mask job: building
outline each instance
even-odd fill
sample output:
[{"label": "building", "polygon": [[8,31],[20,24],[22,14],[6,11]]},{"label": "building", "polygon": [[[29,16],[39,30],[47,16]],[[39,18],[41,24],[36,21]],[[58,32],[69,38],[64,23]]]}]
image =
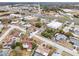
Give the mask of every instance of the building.
[{"label": "building", "polygon": [[58,49],[51,55],[54,56],[63,56],[61,54],[63,50]]},{"label": "building", "polygon": [[29,41],[29,43],[24,43],[22,44],[23,48],[25,48],[29,51],[31,51],[32,47],[32,45]]},{"label": "building", "polygon": [[55,21],[53,21],[48,24],[46,25],[51,28],[57,29],[61,28],[63,24],[59,22]]},{"label": "building", "polygon": [[37,20],[37,17],[31,16],[27,16],[25,17],[24,18],[24,19],[29,20]]},{"label": "building", "polygon": [[33,56],[44,56],[40,53],[36,52],[35,51]]},{"label": "building", "polygon": [[0,50],[0,56],[8,56],[9,54],[9,49],[4,49]]},{"label": "building", "polygon": [[58,40],[66,40],[67,38],[68,37],[63,34],[56,33],[58,34],[54,35],[56,36],[55,39]]},{"label": "building", "polygon": [[37,47],[36,52],[37,52],[45,56],[48,56],[50,51],[49,47],[47,47],[47,44],[43,44],[43,43]]},{"label": "building", "polygon": [[79,39],[75,37],[70,37],[70,41],[74,43],[74,45],[79,47]]},{"label": "building", "polygon": [[74,29],[74,33],[77,35],[79,35],[79,26],[77,25],[75,25]]}]

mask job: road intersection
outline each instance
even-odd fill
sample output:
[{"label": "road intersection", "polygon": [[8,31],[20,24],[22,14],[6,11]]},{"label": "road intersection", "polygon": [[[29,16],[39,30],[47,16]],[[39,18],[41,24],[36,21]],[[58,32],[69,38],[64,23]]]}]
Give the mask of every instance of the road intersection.
[{"label": "road intersection", "polygon": [[[34,36],[47,43],[59,49],[67,52],[71,54],[71,55],[78,56],[79,54],[78,54],[75,52],[64,47],[58,44],[47,39],[34,34],[35,35],[31,35],[28,37],[30,37]],[[13,25],[9,25],[10,28],[0,37],[0,43],[10,32],[11,31],[14,29],[18,29],[24,32],[25,32],[27,31],[18,26]]]}]

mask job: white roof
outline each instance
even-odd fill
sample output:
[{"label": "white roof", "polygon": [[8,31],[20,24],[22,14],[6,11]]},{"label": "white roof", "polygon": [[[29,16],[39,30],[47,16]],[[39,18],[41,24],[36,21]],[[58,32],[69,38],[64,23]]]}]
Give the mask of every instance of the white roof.
[{"label": "white roof", "polygon": [[48,56],[48,53],[45,52],[38,49],[37,48],[36,52],[40,53],[46,56]]},{"label": "white roof", "polygon": [[20,14],[10,14],[10,16],[22,17],[21,16]]},{"label": "white roof", "polygon": [[30,24],[25,25],[28,27],[29,27],[33,26]]},{"label": "white roof", "polygon": [[62,24],[62,23],[54,21],[50,22],[52,23],[47,24],[48,27],[57,29],[58,28],[63,25]]},{"label": "white roof", "polygon": [[63,9],[64,11],[69,12],[73,12],[73,10],[69,9]]},{"label": "white roof", "polygon": [[5,25],[0,24],[0,28],[1,30],[4,26]]},{"label": "white roof", "polygon": [[59,17],[61,15],[57,14],[56,13],[55,17]]},{"label": "white roof", "polygon": [[23,48],[28,48],[30,46],[26,44],[28,43],[24,44],[23,43]]},{"label": "white roof", "polygon": [[33,19],[37,18],[33,16],[27,16],[23,18],[30,20]]}]

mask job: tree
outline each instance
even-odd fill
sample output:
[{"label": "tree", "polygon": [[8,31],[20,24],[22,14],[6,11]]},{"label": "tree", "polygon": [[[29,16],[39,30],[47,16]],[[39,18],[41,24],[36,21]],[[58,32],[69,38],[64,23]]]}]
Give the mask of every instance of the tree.
[{"label": "tree", "polygon": [[21,46],[21,43],[20,42],[16,42],[16,46]]},{"label": "tree", "polygon": [[43,32],[42,35],[47,38],[51,38],[51,34],[47,32]]},{"label": "tree", "polygon": [[16,43],[11,45],[11,48],[14,49],[18,46],[20,46],[21,49],[23,49],[22,43],[18,42],[16,42]]},{"label": "tree", "polygon": [[15,12],[15,14],[20,14],[20,12]]},{"label": "tree", "polygon": [[38,19],[39,23],[41,20],[39,17]]},{"label": "tree", "polygon": [[48,6],[44,5],[42,7],[44,11],[50,12],[49,11],[49,10]]},{"label": "tree", "polygon": [[64,34],[67,36],[68,37],[73,36],[71,32],[68,32]]},{"label": "tree", "polygon": [[13,49],[15,49],[16,45],[14,44],[12,44],[11,47]]},{"label": "tree", "polygon": [[32,43],[32,48],[33,50],[36,46],[36,44],[34,43]]},{"label": "tree", "polygon": [[12,21],[13,20],[9,20],[8,23],[11,23]]},{"label": "tree", "polygon": [[42,26],[42,23],[40,22],[38,22],[34,25],[39,28]]},{"label": "tree", "polygon": [[20,42],[16,42],[16,47],[19,46],[20,46],[21,49],[23,49],[22,43]]},{"label": "tree", "polygon": [[63,30],[59,30],[58,32],[63,34],[65,32]]},{"label": "tree", "polygon": [[49,33],[53,32],[54,30],[50,28],[47,28],[46,32],[47,31]]},{"label": "tree", "polygon": [[26,22],[26,21],[23,17],[22,21]]},{"label": "tree", "polygon": [[74,17],[79,18],[79,15],[74,15]]},{"label": "tree", "polygon": [[47,38],[53,38],[51,37],[55,34],[55,30],[50,28],[47,28],[46,30],[41,33],[41,35]]}]

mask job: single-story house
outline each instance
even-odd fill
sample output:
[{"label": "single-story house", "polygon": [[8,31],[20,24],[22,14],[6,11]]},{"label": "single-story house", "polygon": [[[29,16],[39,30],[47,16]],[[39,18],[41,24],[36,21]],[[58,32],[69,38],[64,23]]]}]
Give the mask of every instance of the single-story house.
[{"label": "single-story house", "polygon": [[48,27],[56,29],[61,28],[63,24],[59,22],[55,21],[53,21],[48,24],[47,25]]},{"label": "single-story house", "polygon": [[59,34],[57,35],[56,35],[55,39],[58,40],[66,40],[67,38],[68,37],[63,34]]}]

